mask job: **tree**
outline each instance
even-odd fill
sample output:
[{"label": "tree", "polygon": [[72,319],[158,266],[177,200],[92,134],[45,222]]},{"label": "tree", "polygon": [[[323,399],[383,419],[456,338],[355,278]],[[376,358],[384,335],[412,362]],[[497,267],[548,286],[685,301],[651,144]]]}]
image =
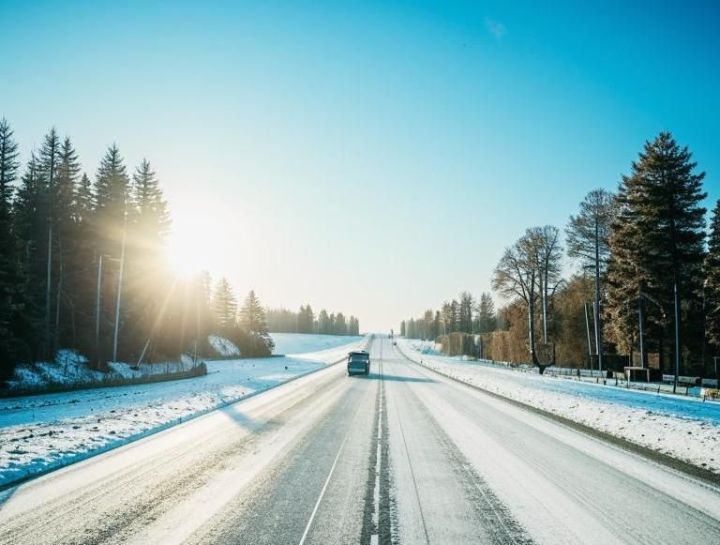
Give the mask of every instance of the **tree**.
[{"label": "tree", "polygon": [[477,313],[477,323],[476,332],[482,334],[491,332],[495,330],[497,321],[493,299],[489,293],[483,292],[481,295]]},{"label": "tree", "polygon": [[548,365],[542,363],[538,360],[535,347],[535,313],[538,296],[539,278],[541,271],[539,267],[541,260],[537,228],[527,229],[524,235],[512,246],[506,249],[504,254],[495,270],[492,284],[495,289],[512,302],[518,299],[524,303],[527,309],[528,329],[528,348],[532,364],[538,367],[541,375]]},{"label": "tree", "polygon": [[301,306],[297,316],[297,324],[296,329],[298,333],[312,333],[314,326],[314,314],[310,305]]},{"label": "tree", "polygon": [[260,356],[269,355],[274,347],[274,343],[269,334],[266,320],[265,311],[255,293],[251,290],[245,300],[240,312],[240,325],[244,333],[249,336],[250,346],[249,352],[242,352],[246,355]]},{"label": "tree", "polygon": [[55,243],[55,236],[54,229],[57,215],[56,204],[57,189],[56,185],[57,171],[60,160],[60,140],[56,130],[53,127],[45,137],[39,153],[40,201],[41,205],[40,214],[47,224],[47,236],[43,252],[46,256],[46,277],[44,327],[44,356],[50,357],[55,343],[54,332],[51,326],[52,311],[53,251]]},{"label": "tree", "polygon": [[[170,215],[158,179],[149,162],[144,158],[134,172],[126,203],[128,213],[126,265],[126,306],[129,326],[125,336],[126,342],[136,349],[147,342],[148,335],[169,334],[165,329],[159,327],[159,321],[173,318],[164,312],[168,305],[162,302],[172,297],[180,300],[183,295],[169,293],[174,289],[180,289],[182,283],[168,283],[171,275],[164,252],[166,238],[170,230]],[[181,318],[179,347],[183,347],[186,324]],[[183,317],[185,311],[176,307],[176,311]],[[158,344],[168,346],[160,339],[156,339]]]},{"label": "tree", "polygon": [[536,254],[538,274],[537,276],[542,307],[543,343],[548,344],[548,318],[550,300],[561,283],[561,263],[562,251],[559,241],[559,230],[555,227],[550,225],[531,229]]},{"label": "tree", "polygon": [[458,307],[458,330],[465,333],[472,333],[472,317],[473,315],[474,301],[472,296],[469,292],[465,291],[460,294],[460,301]]},{"label": "tree", "polygon": [[605,274],[610,253],[609,241],[610,227],[614,216],[615,206],[614,196],[609,192],[603,189],[596,189],[588,193],[580,205],[580,211],[577,216],[572,216],[566,229],[567,239],[567,252],[570,257],[580,260],[585,268],[592,268],[594,272],[594,323],[596,344],[595,349],[598,359],[598,367],[601,371],[603,367],[602,356],[603,350],[601,312],[601,277]]},{"label": "tree", "polygon": [[406,324],[405,320],[402,320],[400,326],[400,336],[405,337],[406,335]]},{"label": "tree", "polygon": [[[651,142],[646,142],[638,160],[632,164],[631,175],[623,177],[618,193],[618,214],[611,226],[610,245],[612,255],[608,271],[609,292],[608,297],[612,325],[620,336],[633,329],[627,308],[631,300],[640,301],[640,310],[648,321],[647,334],[660,352],[661,362],[668,338],[675,338],[673,346],[676,382],[682,354],[700,353],[703,340],[702,329],[702,293],[705,227],[705,211],[701,204],[706,195],[702,190],[703,172],[695,174],[696,164],[687,148],[680,148],[670,133],[662,132]],[[644,356],[646,346],[642,336],[638,335]],[[645,310],[643,301],[653,303]]]},{"label": "tree", "polygon": [[14,184],[19,166],[18,155],[18,147],[13,137],[13,132],[7,120],[3,118],[0,121],[0,381],[10,378],[18,358],[20,349],[13,325],[17,307],[20,302],[18,296],[18,285],[20,281],[17,263],[17,244],[12,223],[12,200],[14,189]]},{"label": "tree", "polygon": [[[63,308],[75,309],[75,298],[82,287],[77,277],[88,280],[82,273],[88,267],[88,263],[81,260],[76,219],[76,188],[80,174],[80,167],[78,157],[69,138],[65,137],[61,145],[53,190],[51,216],[54,225],[53,256],[52,270],[55,270],[54,319],[53,351],[57,350],[60,345],[71,338],[75,316],[70,316],[70,320],[61,320]],[[67,289],[66,271],[71,271],[71,290]]]},{"label": "tree", "polygon": [[323,334],[329,334],[331,331],[331,326],[332,326],[330,318],[326,310],[322,309],[318,316],[318,333]]},{"label": "tree", "polygon": [[720,348],[720,200],[718,200],[712,214],[707,256],[705,262],[705,273],[706,277],[705,288],[706,332],[707,340],[716,350]]},{"label": "tree", "polygon": [[44,206],[43,191],[39,162],[35,153],[32,151],[13,203],[13,228],[17,245],[18,266],[21,279],[17,286],[22,295],[21,307],[14,321],[18,337],[23,346],[23,358],[27,361],[35,361],[43,352],[44,345],[43,326],[44,322],[43,317],[46,267],[47,263],[43,248],[47,240],[47,217]]},{"label": "tree", "polygon": [[218,282],[213,293],[212,306],[216,323],[219,328],[220,332],[225,333],[236,325],[237,301],[233,292],[232,288],[226,278],[222,277]]},{"label": "tree", "polygon": [[101,162],[96,176],[95,191],[95,200],[96,206],[94,222],[99,250],[108,254],[119,255],[121,242],[126,228],[126,218],[131,200],[130,182],[124,163],[117,146],[113,144],[107,151]]},{"label": "tree", "polygon": [[338,335],[347,335],[347,325],[345,317],[341,311],[335,316],[334,327],[334,333]]}]

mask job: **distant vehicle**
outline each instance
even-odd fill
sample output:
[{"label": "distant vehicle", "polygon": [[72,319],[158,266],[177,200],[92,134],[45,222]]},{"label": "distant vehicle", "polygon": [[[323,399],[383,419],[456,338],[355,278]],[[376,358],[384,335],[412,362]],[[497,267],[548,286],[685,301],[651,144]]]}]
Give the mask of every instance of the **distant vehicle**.
[{"label": "distant vehicle", "polygon": [[360,374],[368,375],[370,370],[370,357],[368,352],[364,350],[359,351],[353,351],[348,354],[347,368],[349,376]]}]

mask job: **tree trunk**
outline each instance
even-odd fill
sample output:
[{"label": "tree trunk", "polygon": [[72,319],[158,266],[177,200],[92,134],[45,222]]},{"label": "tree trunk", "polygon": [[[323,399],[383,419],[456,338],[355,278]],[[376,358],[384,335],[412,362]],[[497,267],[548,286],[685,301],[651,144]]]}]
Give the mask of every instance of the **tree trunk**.
[{"label": "tree trunk", "polygon": [[534,314],[535,308],[534,297],[531,296],[529,299],[528,308],[528,316],[529,338],[529,347],[531,362],[534,366],[539,366],[539,364],[536,353],[535,348],[535,333]]}]

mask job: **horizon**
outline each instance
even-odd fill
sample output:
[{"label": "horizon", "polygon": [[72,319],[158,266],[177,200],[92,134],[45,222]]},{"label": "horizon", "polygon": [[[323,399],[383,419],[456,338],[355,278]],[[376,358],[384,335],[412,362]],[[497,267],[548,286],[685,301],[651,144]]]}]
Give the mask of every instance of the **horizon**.
[{"label": "horizon", "polygon": [[[362,331],[386,331],[467,289],[476,296],[489,289],[492,271],[504,251],[528,226],[551,224],[563,229],[586,193],[597,187],[614,190],[646,142],[665,129],[692,151],[699,170],[706,172],[707,209],[720,197],[717,128],[720,110],[713,92],[720,76],[710,69],[720,50],[714,27],[720,7],[700,2],[692,12],[673,2],[660,3],[649,13],[637,6],[576,7],[569,3],[549,14],[530,4],[433,4],[353,5],[259,3],[156,6],[62,5],[4,2],[0,16],[13,23],[0,38],[5,50],[17,53],[6,60],[0,103],[19,143],[23,164],[51,126],[73,139],[84,170],[92,179],[106,147],[116,141],[129,172],[145,157],[153,164],[171,209],[174,253],[191,248],[187,270],[208,270],[214,278],[228,277],[240,299],[253,288],[266,307],[296,309],[303,304],[359,317]],[[48,45],[52,44],[53,64],[46,65]]]}]

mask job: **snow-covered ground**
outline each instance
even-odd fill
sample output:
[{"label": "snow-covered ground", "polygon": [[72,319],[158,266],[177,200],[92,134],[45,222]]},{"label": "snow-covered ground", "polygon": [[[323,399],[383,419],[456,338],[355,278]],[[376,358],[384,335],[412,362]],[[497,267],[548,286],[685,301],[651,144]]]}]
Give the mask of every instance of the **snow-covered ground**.
[{"label": "snow-covered ground", "polygon": [[74,351],[64,349],[58,351],[54,361],[20,365],[15,370],[13,379],[8,382],[8,389],[13,390],[26,390],[43,389],[49,386],[81,386],[128,378],[138,378],[150,375],[188,371],[194,364],[191,358],[184,356],[177,362],[142,364],[138,367],[134,367],[127,363],[117,362],[108,362],[109,372],[103,372],[89,368],[87,358]]},{"label": "snow-covered ground", "polygon": [[208,374],[201,377],[176,381],[75,391],[71,392],[0,399],[0,485],[99,453],[235,401],[255,392],[267,389],[341,359],[348,350],[365,346],[367,339],[355,337],[353,343],[327,350],[305,354],[301,356],[217,361],[207,361]]},{"label": "snow-covered ground", "polygon": [[399,346],[408,357],[452,377],[501,395],[547,411],[716,472],[720,472],[720,403],[690,398],[632,390],[620,387],[598,385],[552,377],[542,377],[534,371],[513,370],[460,358],[440,356],[426,343],[399,338]]},{"label": "snow-covered ground", "polygon": [[329,335],[311,334],[280,333],[270,333],[275,344],[274,353],[279,354],[298,354],[319,351],[334,348],[356,342],[363,337],[355,336]]},{"label": "snow-covered ground", "polygon": [[231,341],[223,337],[215,335],[208,335],[208,341],[212,348],[222,357],[231,357],[240,355],[240,349]]}]

